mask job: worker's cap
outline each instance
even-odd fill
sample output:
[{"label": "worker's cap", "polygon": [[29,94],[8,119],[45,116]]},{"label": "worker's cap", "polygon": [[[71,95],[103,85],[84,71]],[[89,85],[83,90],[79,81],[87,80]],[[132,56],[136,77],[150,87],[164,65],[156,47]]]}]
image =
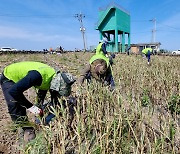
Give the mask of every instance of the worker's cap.
[{"label": "worker's cap", "polygon": [[103,42],[106,43],[108,42],[107,38],[103,38]]},{"label": "worker's cap", "polygon": [[103,40],[99,40],[99,43],[103,43]]},{"label": "worker's cap", "polygon": [[104,38],[98,42],[102,43],[108,43],[108,42],[107,38]]},{"label": "worker's cap", "polygon": [[52,78],[50,89],[54,90],[58,92],[60,96],[69,96],[71,93],[71,85],[76,81],[73,76],[72,74],[63,72],[64,73],[60,73],[60,72],[56,74],[54,78],[53,76],[53,80]]}]

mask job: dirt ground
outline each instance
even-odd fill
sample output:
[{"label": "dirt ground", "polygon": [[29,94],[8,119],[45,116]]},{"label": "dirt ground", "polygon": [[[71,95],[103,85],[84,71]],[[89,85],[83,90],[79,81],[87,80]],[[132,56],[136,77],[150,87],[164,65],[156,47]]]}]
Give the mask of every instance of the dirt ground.
[{"label": "dirt ground", "polygon": [[[10,128],[12,123],[11,119],[8,113],[7,105],[6,105],[2,91],[1,87],[0,90],[0,154],[10,154],[12,153],[17,154],[18,152],[18,150],[16,150],[16,133],[12,131],[11,130]],[[4,60],[3,62],[1,59],[0,66],[0,74],[2,71],[3,67],[7,65],[8,63]]]},{"label": "dirt ground", "polygon": [[0,138],[0,154],[8,154],[12,153],[13,150],[13,153],[18,153],[18,152],[15,147],[16,143],[16,133],[12,131],[9,129],[11,122],[11,120],[7,110],[7,105],[6,107],[5,101],[2,94],[2,91],[0,91],[0,114],[1,112],[0,117],[0,131],[1,129]]},{"label": "dirt ground", "polygon": [[[19,146],[17,140],[17,136],[18,138],[17,132],[12,128],[13,124],[10,117],[6,103],[6,102],[3,95],[2,89],[0,87],[0,154],[18,154],[20,153]],[[14,55],[9,56],[7,55],[1,55],[0,60],[0,75],[3,70],[4,67],[11,63],[19,61],[24,60],[28,57],[21,55],[20,56],[16,55],[12,56]],[[29,94],[27,93],[32,92],[33,92],[32,88],[24,93],[27,98]]]},{"label": "dirt ground", "polygon": [[[5,101],[1,87],[0,88],[0,154],[16,154],[20,153],[18,149],[19,148],[17,142],[17,132],[13,132],[11,128],[12,126],[12,122],[7,108],[6,101]],[[59,63],[57,63],[48,58],[48,55],[32,55],[24,54],[26,55],[20,54],[16,55],[10,54],[12,55],[0,55],[0,75],[3,70],[4,67],[14,62],[22,61],[27,60],[36,60],[37,57],[43,61],[50,64],[59,66]],[[29,95],[29,91],[31,94],[35,91],[31,89],[25,92],[25,96],[28,97]],[[60,69],[63,70],[67,70],[67,66],[61,64]],[[73,65],[73,60],[70,60],[68,68],[73,66],[70,65]],[[31,101],[32,101],[31,98],[27,98]],[[32,94],[34,95],[36,93]],[[73,69],[72,72],[74,71]],[[66,60],[65,58],[64,60]]]},{"label": "dirt ground", "polygon": [[[20,152],[17,137],[18,139],[18,135],[16,130],[14,130],[13,124],[11,120],[9,113],[8,115],[8,111],[7,107],[6,102],[3,96],[2,90],[0,89],[0,122],[0,154],[19,154]],[[32,88],[25,92],[25,96],[28,97],[29,93],[34,93],[34,91]],[[29,118],[32,118],[31,115],[29,115]]]},{"label": "dirt ground", "polygon": [[[12,126],[12,122],[10,116],[9,116],[7,107],[1,88],[0,89],[0,154],[16,154],[20,153],[18,149],[17,148],[17,133],[12,131],[12,130],[10,127]],[[70,74],[71,73],[77,74],[79,71],[78,71],[81,66],[81,65],[85,64],[85,59],[88,59],[87,55],[85,55],[81,54],[81,60],[77,59],[76,54],[75,55],[68,57],[67,55],[68,58],[65,57],[60,60],[64,60],[63,61],[56,63],[60,68],[64,70],[70,70]],[[0,55],[0,73],[2,72],[3,68],[9,64],[17,61],[28,60],[36,59],[37,57],[33,55],[32,55],[30,59],[30,56],[22,56],[24,55],[19,56],[13,55],[9,57],[5,55]],[[46,61],[48,63],[55,63],[54,61],[52,62],[51,59],[46,56],[44,56],[42,61]],[[31,94],[32,91],[28,91],[27,90],[26,95],[27,96],[29,95],[28,92]],[[68,65],[64,65],[65,63],[64,64],[65,60],[67,62],[68,60]],[[75,65],[75,63],[77,63],[80,65]],[[156,117],[154,119],[158,120],[156,118]]]}]

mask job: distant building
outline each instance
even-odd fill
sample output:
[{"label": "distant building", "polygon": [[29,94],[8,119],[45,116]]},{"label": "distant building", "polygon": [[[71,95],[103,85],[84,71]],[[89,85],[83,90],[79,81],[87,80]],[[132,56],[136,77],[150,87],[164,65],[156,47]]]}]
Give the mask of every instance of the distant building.
[{"label": "distant building", "polygon": [[97,46],[93,45],[91,46],[90,47],[90,51],[92,51],[96,49],[96,47]]},{"label": "distant building", "polygon": [[140,54],[144,48],[148,48],[148,47],[152,48],[154,52],[159,52],[161,43],[160,42],[157,42],[153,43],[145,43],[131,44],[131,52],[133,53]]}]

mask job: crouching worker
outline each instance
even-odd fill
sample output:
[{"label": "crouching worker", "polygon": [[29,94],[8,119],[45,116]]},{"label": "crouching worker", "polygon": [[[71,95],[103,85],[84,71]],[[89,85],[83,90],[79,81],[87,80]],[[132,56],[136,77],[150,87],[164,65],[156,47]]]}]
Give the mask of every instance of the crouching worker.
[{"label": "crouching worker", "polygon": [[[68,73],[61,73],[60,71],[56,72],[55,69],[45,64],[38,62],[31,62],[21,62],[15,63],[5,67],[0,79],[0,82],[2,89],[8,108],[9,113],[13,122],[17,124],[22,124],[23,135],[24,141],[28,141],[35,138],[35,131],[33,127],[23,126],[23,123],[28,123],[28,118],[26,112],[28,111],[32,113],[37,116],[43,116],[43,112],[40,107],[44,101],[44,99],[48,90],[50,91],[52,102],[56,102],[60,96],[66,96],[70,95],[71,91],[71,86],[75,81],[72,75]],[[23,94],[23,92],[32,87],[37,88],[38,92],[38,99],[39,107],[35,105],[26,98]]]},{"label": "crouching worker", "polygon": [[142,52],[146,57],[148,61],[148,66],[150,63],[150,59],[152,52],[152,48],[146,48],[142,50]]},{"label": "crouching worker", "polygon": [[89,62],[86,66],[82,71],[80,75],[79,80],[80,85],[82,85],[85,79],[86,79],[88,83],[90,82],[92,77],[106,85],[108,85],[111,91],[113,91],[115,89],[115,85],[114,80],[112,74],[112,68],[110,63],[109,58],[102,54],[94,54],[96,55],[92,56]]}]

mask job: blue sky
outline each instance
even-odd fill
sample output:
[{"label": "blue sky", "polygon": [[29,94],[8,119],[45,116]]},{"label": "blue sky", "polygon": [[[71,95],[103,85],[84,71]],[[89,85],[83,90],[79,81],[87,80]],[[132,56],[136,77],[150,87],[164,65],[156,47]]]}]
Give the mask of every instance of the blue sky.
[{"label": "blue sky", "polygon": [[79,29],[80,25],[79,20],[73,16],[80,13],[86,15],[83,19],[84,26],[86,29],[85,33],[86,37],[87,46],[97,45],[99,38],[99,33],[95,29],[95,24],[98,20],[98,14],[99,8],[105,7],[111,3],[114,2],[121,6],[130,12],[131,18],[131,43],[144,43],[152,41],[152,30],[154,26],[153,22],[150,22],[151,19],[156,18],[157,22],[156,41],[162,43],[161,48],[171,50],[180,49],[180,0],[0,0],[0,47],[5,46],[13,47],[18,49],[31,50],[41,50],[45,48],[49,49],[50,47],[55,48],[60,45],[64,47],[67,50],[73,50],[76,48],[83,49],[83,44],[82,35]]}]

